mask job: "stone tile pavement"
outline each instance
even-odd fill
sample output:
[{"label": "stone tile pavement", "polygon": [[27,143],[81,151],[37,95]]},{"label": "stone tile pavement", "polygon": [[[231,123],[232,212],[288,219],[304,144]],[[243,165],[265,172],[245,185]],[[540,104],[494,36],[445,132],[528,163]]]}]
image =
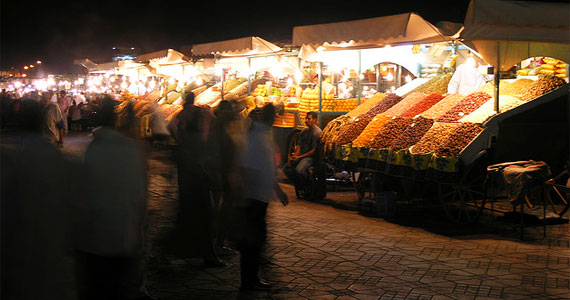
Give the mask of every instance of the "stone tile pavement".
[{"label": "stone tile pavement", "polygon": [[[495,221],[488,221],[466,228],[458,228],[447,221],[437,209],[428,207],[409,208],[394,218],[387,219],[364,216],[354,209],[355,194],[347,189],[328,193],[326,202],[317,203],[294,199],[294,191],[290,185],[282,184],[292,201],[288,207],[273,202],[268,209],[269,236],[265,252],[262,275],[275,286],[271,291],[239,293],[239,254],[221,256],[229,265],[220,269],[203,269],[200,259],[179,257],[163,250],[159,242],[172,226],[176,211],[176,172],[165,151],[153,151],[150,156],[150,239],[147,263],[147,288],[154,295],[163,299],[411,299],[570,299],[570,237],[568,224],[548,225],[546,238],[542,238],[542,226],[525,228],[525,240],[520,240],[518,232]],[[70,138],[66,151],[73,155],[81,155],[81,148],[86,145],[84,138],[74,141]]]}]

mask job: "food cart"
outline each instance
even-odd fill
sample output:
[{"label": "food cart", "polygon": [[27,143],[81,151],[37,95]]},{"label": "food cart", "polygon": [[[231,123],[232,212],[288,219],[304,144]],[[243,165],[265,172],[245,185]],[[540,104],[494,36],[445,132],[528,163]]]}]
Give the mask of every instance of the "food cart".
[{"label": "food cart", "polygon": [[[362,195],[361,188],[372,189],[369,184],[365,184],[377,171],[373,168],[366,168],[357,164],[359,151],[351,151],[351,147],[342,142],[329,144],[328,139],[337,135],[354,120],[382,101],[388,94],[392,94],[396,91],[403,93],[412,86],[418,86],[429,81],[437,80],[446,69],[452,69],[454,61],[447,63],[448,59],[457,58],[458,44],[454,44],[454,33],[444,33],[415,13],[406,13],[397,15],[353,21],[305,26],[295,27],[293,37],[294,44],[303,46],[301,50],[305,60],[319,61],[319,87],[323,81],[323,68],[332,73],[340,73],[340,83],[354,72],[352,85],[357,108],[348,112],[335,112],[336,118],[329,122],[322,122],[325,158],[332,168],[350,170],[353,174],[357,192]],[[323,111],[322,95],[319,99],[318,111],[321,116],[321,122],[329,113]],[[342,98],[343,90],[338,81],[334,81],[338,96]],[[356,122],[355,133],[362,130],[367,122]],[[432,57],[442,57],[442,61],[432,61]]]},{"label": "food cart", "polygon": [[[458,224],[470,224],[477,220],[485,206],[484,184],[487,166],[494,162],[535,159],[545,160],[555,172],[563,166],[568,154],[568,76],[541,76],[532,79],[521,77],[510,80],[501,80],[501,74],[497,71],[495,79],[471,94],[461,96],[458,102],[451,102],[453,95],[448,95],[411,119],[404,117],[403,109],[419,102],[412,100],[431,83],[429,81],[410,91],[395,105],[384,112],[391,117],[380,129],[376,129],[377,134],[367,147],[355,147],[356,138],[347,143],[335,146],[334,159],[360,170],[370,171],[361,184],[357,183],[357,191],[361,196],[373,198],[382,193],[382,180],[378,180],[377,173],[393,178],[413,180],[413,187],[437,187],[435,194],[450,220]],[[485,17],[486,13],[477,13],[472,10],[494,8],[488,0],[481,7],[474,1],[470,6],[462,36],[465,45],[480,45],[475,50],[483,49],[483,55],[474,52],[486,60],[494,56],[498,44],[502,50],[500,64],[489,63],[502,70],[509,69],[520,60],[540,54],[531,49],[550,55],[546,60],[553,65],[567,65],[567,57],[570,52],[557,52],[568,45],[568,34],[553,45],[551,35],[546,43],[536,36],[532,42],[521,40],[527,52],[520,54],[520,48],[511,56],[509,51],[519,44],[511,39],[516,35],[510,31],[525,32],[524,26],[506,26],[508,30],[496,24],[498,30],[488,30],[493,34],[504,29],[504,39],[495,42],[491,52],[485,52],[487,43],[473,43],[468,39],[470,31],[479,34],[485,31],[469,27],[479,25],[478,21],[472,21],[473,16]],[[498,8],[491,9],[495,21],[504,21],[505,11],[500,11],[501,2]],[[370,121],[360,135],[367,132],[366,128],[381,121],[377,114],[374,122]],[[565,24],[568,33],[568,19],[555,21],[551,24]],[[560,7],[554,5],[550,9],[568,11],[568,6]],[[527,2],[524,11],[537,9]],[[423,106],[430,96],[420,95]],[[540,5],[540,10],[547,16],[549,10]],[[441,115],[434,114],[434,110],[443,109]],[[543,146],[554,141],[553,148]],[[518,10],[509,8],[510,15]],[[499,45],[510,45],[504,48]]]}]

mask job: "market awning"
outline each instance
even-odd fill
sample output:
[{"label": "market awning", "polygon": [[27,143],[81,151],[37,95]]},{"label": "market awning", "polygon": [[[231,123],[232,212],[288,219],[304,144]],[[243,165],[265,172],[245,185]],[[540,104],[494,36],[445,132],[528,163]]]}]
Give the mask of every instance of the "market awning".
[{"label": "market awning", "polygon": [[113,71],[119,68],[119,61],[114,61],[110,62],[98,64],[97,64],[90,69],[89,68],[89,73],[101,73],[111,71]]},{"label": "market awning", "polygon": [[404,13],[395,15],[373,18],[359,20],[294,27],[293,32],[293,44],[300,46],[304,45],[332,47],[347,47],[352,49],[382,47],[386,45],[417,44],[449,41],[453,39],[453,36],[443,34],[437,27],[423,19],[422,17],[414,13]]},{"label": "market awning", "polygon": [[193,55],[201,55],[216,54],[224,57],[247,56],[274,54],[281,52],[283,49],[280,47],[259,37],[246,37],[242,38],[216,42],[199,44],[193,45]]},{"label": "market awning", "polygon": [[185,63],[191,61],[189,57],[182,53],[173,49],[164,49],[157,51],[153,52],[139,55],[136,60],[137,62],[148,63],[153,63],[157,65],[177,64],[181,63]]},{"label": "market awning", "polygon": [[505,70],[524,59],[536,56],[547,56],[570,62],[570,5],[566,3],[553,3],[518,1],[471,0],[464,22],[464,28],[460,35],[461,39],[465,40],[466,44],[472,44],[476,51],[489,63],[496,66],[498,54],[500,59],[500,69]]}]

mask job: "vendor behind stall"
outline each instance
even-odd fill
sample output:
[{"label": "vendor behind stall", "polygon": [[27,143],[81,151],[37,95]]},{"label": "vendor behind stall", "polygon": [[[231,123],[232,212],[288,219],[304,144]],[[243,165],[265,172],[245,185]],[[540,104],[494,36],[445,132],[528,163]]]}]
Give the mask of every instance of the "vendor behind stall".
[{"label": "vendor behind stall", "polygon": [[485,76],[481,74],[477,68],[479,64],[472,56],[466,62],[458,67],[451,78],[448,85],[448,94],[456,94],[467,95],[475,91],[485,85],[488,81],[492,80],[491,76]]}]

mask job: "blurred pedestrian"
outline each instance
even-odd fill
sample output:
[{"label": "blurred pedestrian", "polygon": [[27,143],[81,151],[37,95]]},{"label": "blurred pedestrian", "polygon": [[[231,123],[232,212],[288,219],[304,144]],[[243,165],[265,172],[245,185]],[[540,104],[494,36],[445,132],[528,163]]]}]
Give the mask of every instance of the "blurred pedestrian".
[{"label": "blurred pedestrian", "polygon": [[75,289],[73,285],[71,249],[69,238],[68,207],[70,196],[70,165],[63,157],[61,152],[42,135],[44,106],[39,101],[23,99],[18,129],[18,141],[13,143],[5,142],[0,145],[0,192],[0,300],[32,300],[43,299],[50,300],[75,299]]},{"label": "blurred pedestrian", "polygon": [[177,246],[188,255],[193,252],[204,259],[204,267],[222,267],[226,264],[219,259],[214,248],[214,218],[215,214],[212,191],[219,188],[220,180],[217,176],[219,172],[219,150],[217,140],[213,138],[215,118],[210,110],[194,105],[194,94],[190,93],[185,96],[183,110],[175,116],[168,126],[170,132],[177,142],[175,158],[177,164],[179,193],[178,214],[175,231],[173,233],[174,240],[181,242]]},{"label": "blurred pedestrian", "polygon": [[275,109],[272,104],[268,104],[262,108],[254,110],[250,115],[253,121],[248,132],[245,154],[240,166],[243,180],[243,197],[234,203],[238,216],[239,224],[243,224],[238,239],[238,247],[241,254],[240,260],[241,274],[241,290],[270,289],[271,285],[259,277],[260,260],[267,233],[266,217],[268,204],[277,196],[283,205],[288,205],[288,198],[279,185],[276,178],[276,163],[274,159],[276,148],[272,140],[271,127],[275,118]]},{"label": "blurred pedestrian", "polygon": [[5,128],[8,122],[9,111],[10,103],[10,97],[6,90],[7,89],[2,89],[1,93],[0,94],[0,124],[2,129]]},{"label": "blurred pedestrian", "polygon": [[76,261],[76,275],[79,299],[151,299],[145,293],[143,283],[144,276],[143,263],[146,248],[145,239],[147,228],[147,167],[144,154],[138,143],[123,135],[114,128],[115,116],[113,102],[109,99],[105,99],[97,114],[97,121],[100,126],[93,131],[93,139],[86,151],[84,161],[85,173],[85,195],[74,202],[74,218]]},{"label": "blurred pedestrian", "polygon": [[220,175],[222,182],[221,197],[218,209],[216,248],[229,253],[234,253],[234,249],[237,247],[232,239],[231,232],[233,226],[234,216],[234,209],[233,204],[236,198],[241,197],[241,186],[240,182],[241,176],[238,167],[238,160],[243,150],[245,138],[244,125],[243,119],[232,103],[224,100],[220,102],[219,106],[215,113],[218,125],[216,127],[217,131],[216,135],[219,140],[220,148],[221,173]]},{"label": "blurred pedestrian", "polygon": [[43,105],[43,118],[42,131],[45,138],[50,142],[55,145],[59,147],[63,147],[64,141],[63,142],[64,126],[64,117],[62,113],[58,104],[50,101],[48,94],[44,94],[41,101]]},{"label": "blurred pedestrian", "polygon": [[58,99],[58,103],[60,107],[61,112],[63,116],[64,122],[64,134],[68,134],[68,121],[69,109],[71,105],[71,99],[66,93],[64,90],[62,90]]}]

